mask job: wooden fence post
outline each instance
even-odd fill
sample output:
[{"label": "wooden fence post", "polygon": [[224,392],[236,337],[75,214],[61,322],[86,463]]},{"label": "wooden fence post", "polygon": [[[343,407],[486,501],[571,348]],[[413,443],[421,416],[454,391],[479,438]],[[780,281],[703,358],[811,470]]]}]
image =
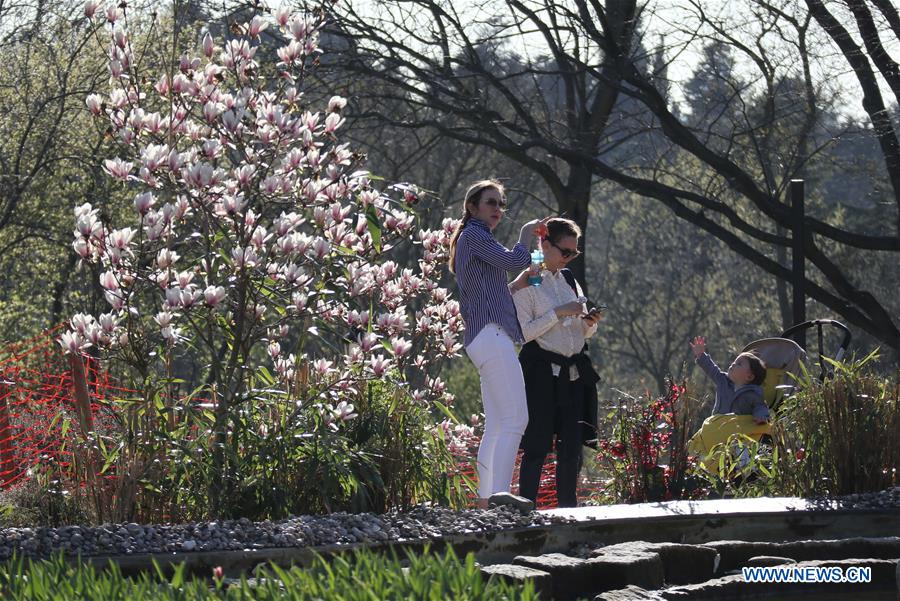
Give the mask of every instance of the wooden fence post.
[{"label": "wooden fence post", "polygon": [[81,356],[73,353],[69,355],[70,366],[71,368],[74,393],[74,398],[76,410],[82,435],[87,440],[90,433],[94,430],[92,413],[90,407],[90,397],[87,385],[84,362]]}]

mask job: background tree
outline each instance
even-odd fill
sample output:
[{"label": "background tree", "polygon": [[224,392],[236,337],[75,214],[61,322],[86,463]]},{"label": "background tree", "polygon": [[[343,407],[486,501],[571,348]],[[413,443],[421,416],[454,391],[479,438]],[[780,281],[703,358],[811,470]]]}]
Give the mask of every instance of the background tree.
[{"label": "background tree", "polygon": [[[589,164],[580,156],[566,156],[540,140],[552,140],[564,148],[576,148],[587,157],[598,153],[619,92],[616,86],[603,85],[585,69],[584,60],[596,65],[609,80],[617,79],[610,59],[577,23],[577,16],[558,3],[518,1],[477,3],[461,8],[447,2],[423,0],[408,3],[375,2],[362,5],[336,4],[333,36],[330,40],[340,57],[334,65],[365,78],[377,78],[382,84],[365,91],[368,114],[383,123],[412,128],[429,127],[448,137],[470,144],[486,146],[541,177],[558,213],[567,215],[586,230],[593,175]],[[604,18],[604,28],[619,48],[631,48],[637,7],[633,0],[612,2]],[[571,265],[583,281],[584,264],[580,258]],[[400,117],[390,109],[399,103],[406,106]],[[524,35],[530,40],[527,46],[517,44]]]},{"label": "background tree", "polygon": [[[839,30],[828,23],[817,1],[756,2],[710,13],[702,2],[689,2],[663,20],[655,18],[660,6],[623,1],[557,0],[479,3],[463,14],[436,0],[404,2],[376,2],[377,12],[362,12],[348,5],[337,4],[335,35],[343,35],[343,67],[387,83],[375,98],[406,102],[411,109],[429,108],[461,121],[451,123],[436,116],[397,124],[433,128],[448,136],[495,149],[541,175],[562,211],[587,226],[588,203],[596,178],[606,178],[642,196],[655,199],[696,228],[720,240],[750,264],[782,282],[791,282],[792,274],[785,261],[792,219],[785,198],[789,180],[805,175],[831,137],[819,107],[833,101],[836,71],[849,66],[859,77],[858,87],[848,92],[862,97],[885,160],[891,204],[879,206],[879,230],[859,230],[852,220],[834,221],[832,209],[817,202],[816,181],[811,182],[803,253],[810,266],[804,285],[810,298],[896,351],[900,347],[894,295],[884,296],[871,286],[876,275],[846,262],[848,256],[867,257],[869,266],[900,251],[897,229],[899,201],[892,167],[892,125],[872,86],[878,76],[865,66],[875,60],[886,82],[896,66],[876,41],[849,46]],[[659,26],[672,38],[667,56],[701,54],[707,48],[711,59],[697,64],[707,71],[694,79],[718,83],[717,108],[700,112],[682,110],[676,94],[665,96],[635,38],[639,16],[648,28]],[[861,7],[848,16],[861,34],[874,27],[879,35],[896,37],[891,6],[878,2],[885,26],[868,22]],[[621,121],[619,95],[627,96],[643,109],[641,129],[612,127]],[[646,157],[613,155],[615,163],[599,151],[642,141],[657,163],[648,167]],[[774,103],[791,78],[801,82],[790,112]],[[847,65],[836,65],[829,37],[846,46]],[[733,56],[740,69],[727,68],[718,57]]]}]

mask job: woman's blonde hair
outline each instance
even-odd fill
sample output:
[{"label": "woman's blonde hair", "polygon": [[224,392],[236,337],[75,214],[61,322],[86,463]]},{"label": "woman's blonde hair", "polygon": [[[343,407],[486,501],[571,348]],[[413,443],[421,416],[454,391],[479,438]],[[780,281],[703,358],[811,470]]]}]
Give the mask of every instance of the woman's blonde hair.
[{"label": "woman's blonde hair", "polygon": [[451,236],[449,255],[449,264],[450,272],[455,274],[455,256],[457,241],[462,230],[471,218],[471,214],[467,208],[471,204],[478,207],[484,191],[490,189],[496,189],[502,197],[505,193],[505,189],[502,183],[493,179],[485,179],[473,183],[466,191],[463,204],[463,214],[462,221]]}]

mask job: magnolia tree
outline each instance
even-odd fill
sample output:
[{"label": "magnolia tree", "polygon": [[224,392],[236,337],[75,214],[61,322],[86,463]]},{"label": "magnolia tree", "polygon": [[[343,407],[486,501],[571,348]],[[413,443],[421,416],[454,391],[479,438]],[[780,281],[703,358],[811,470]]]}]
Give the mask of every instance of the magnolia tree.
[{"label": "magnolia tree", "polygon": [[[101,315],[75,314],[59,343],[71,354],[93,353],[128,366],[144,381],[171,381],[174,361],[189,354],[199,357],[203,372],[193,388],[212,413],[215,448],[224,448],[257,376],[271,373],[274,396],[291,399],[299,412],[319,417],[307,426],[337,431],[358,412],[352,401],[373,378],[394,384],[412,403],[451,402],[440,378],[428,376],[433,361],[458,354],[461,323],[458,305],[438,283],[455,222],[447,220],[439,231],[416,231],[412,188],[400,186],[379,190],[356,162],[358,157],[338,137],[346,101],[335,96],[323,107],[306,106],[303,81],[316,55],[321,17],[280,9],[232,26],[229,40],[204,36],[195,56],[187,54],[156,78],[139,72],[123,4],[104,7],[88,0],[84,15],[108,33],[110,91],[86,98],[88,108],[119,143],[118,156],[105,162],[106,173],[134,192],[133,223],[115,225],[103,221],[97,208],[85,203],[75,209],[74,250],[84,262],[95,265],[109,310]],[[400,242],[421,246],[417,268],[402,268],[386,258]],[[261,63],[262,32],[267,40],[279,40],[272,64]]]}]

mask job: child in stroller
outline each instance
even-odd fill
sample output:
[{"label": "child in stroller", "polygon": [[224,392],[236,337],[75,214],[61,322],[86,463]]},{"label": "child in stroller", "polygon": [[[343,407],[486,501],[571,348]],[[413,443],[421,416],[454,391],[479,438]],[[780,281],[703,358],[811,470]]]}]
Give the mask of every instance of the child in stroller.
[{"label": "child in stroller", "polygon": [[766,378],[766,365],[754,352],[741,352],[733,361],[726,372],[721,371],[718,366],[706,352],[705,338],[697,335],[690,344],[696,362],[716,385],[715,403],[712,411],[713,415],[724,414],[751,415],[755,424],[763,424],[769,421],[769,410],[764,400],[764,392],[762,386]]}]

